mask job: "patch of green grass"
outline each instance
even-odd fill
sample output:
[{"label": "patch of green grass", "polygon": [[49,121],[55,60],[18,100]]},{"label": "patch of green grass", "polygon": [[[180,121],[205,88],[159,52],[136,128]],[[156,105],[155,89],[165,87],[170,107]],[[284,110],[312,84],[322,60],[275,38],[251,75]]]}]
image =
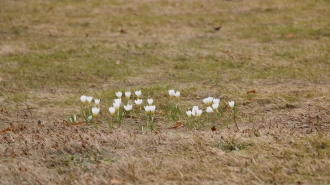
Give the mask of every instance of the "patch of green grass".
[{"label": "patch of green grass", "polygon": [[218,144],[217,142],[217,147],[221,149],[222,150],[229,152],[237,152],[242,150],[249,149],[254,145],[253,143],[245,142],[241,141],[233,136],[229,136],[228,138],[222,139]]},{"label": "patch of green grass", "polygon": [[306,151],[310,154],[309,155],[315,156],[322,159],[326,159],[329,155],[330,154],[329,149],[330,147],[328,139],[324,134],[320,133],[321,134],[314,135],[306,138],[305,143],[306,147]]},{"label": "patch of green grass", "polygon": [[20,92],[16,92],[18,93],[14,93],[9,96],[8,95],[8,100],[6,101],[12,101],[16,103],[23,103],[28,99],[28,95],[26,93]]}]

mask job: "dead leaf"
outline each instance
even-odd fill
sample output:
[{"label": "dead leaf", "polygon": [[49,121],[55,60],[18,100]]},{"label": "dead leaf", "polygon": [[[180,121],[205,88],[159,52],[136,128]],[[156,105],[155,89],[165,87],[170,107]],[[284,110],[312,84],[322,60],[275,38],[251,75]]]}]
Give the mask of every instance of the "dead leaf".
[{"label": "dead leaf", "polygon": [[255,93],[257,92],[254,90],[249,90],[251,91],[247,91],[246,94],[250,94]]},{"label": "dead leaf", "polygon": [[225,50],[224,49],[223,54],[228,54],[229,52],[229,50]]},{"label": "dead leaf", "polygon": [[216,127],[214,126],[211,128],[212,132],[216,131]]},{"label": "dead leaf", "polygon": [[124,184],[124,182],[120,180],[116,179],[111,179],[110,181],[110,185]]},{"label": "dead leaf", "polygon": [[119,60],[117,60],[116,63],[118,65],[120,65],[121,61]]},{"label": "dead leaf", "polygon": [[0,131],[0,134],[3,134],[7,132],[8,131],[12,131],[13,133],[14,129],[12,127],[8,127],[5,129]]},{"label": "dead leaf", "polygon": [[183,123],[181,121],[177,121],[174,125],[170,127],[170,129],[173,128],[173,129],[177,129],[183,126]]},{"label": "dead leaf", "polygon": [[72,123],[71,126],[81,126],[85,123],[83,122],[75,122],[77,123]]},{"label": "dead leaf", "polygon": [[213,29],[216,31],[218,31],[223,27],[219,26]]},{"label": "dead leaf", "polygon": [[166,116],[165,115],[167,114],[163,111],[161,110],[157,110],[154,112],[158,115]]},{"label": "dead leaf", "polygon": [[127,32],[123,29],[121,29],[120,32],[122,34],[126,34]]},{"label": "dead leaf", "polygon": [[285,38],[288,39],[295,37],[294,36],[294,34],[290,33],[286,35]]}]

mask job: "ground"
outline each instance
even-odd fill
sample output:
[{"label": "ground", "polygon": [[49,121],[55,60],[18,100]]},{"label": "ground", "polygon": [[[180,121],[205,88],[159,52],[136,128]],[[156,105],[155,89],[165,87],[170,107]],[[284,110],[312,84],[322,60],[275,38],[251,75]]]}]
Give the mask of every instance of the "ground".
[{"label": "ground", "polygon": [[[330,139],[329,135],[330,125],[330,2],[326,0],[285,1],[281,0],[209,0],[205,1],[189,0],[107,0],[17,1],[5,0],[0,2],[0,120],[0,184],[330,184]],[[109,128],[110,116],[108,109],[116,97],[115,92],[141,90],[145,106],[146,98],[153,98],[156,109],[154,116],[155,129],[141,128],[146,122],[144,112],[136,108],[119,123],[114,123],[114,128]],[[96,125],[84,122],[81,103],[79,99],[81,95],[88,95],[101,99],[101,109]],[[209,96],[221,98],[220,109],[224,112],[220,118],[207,113],[202,100]],[[166,107],[171,101],[168,94],[169,88],[182,92],[177,104],[182,112],[172,119]],[[202,108],[201,124],[191,129],[185,111],[196,105]],[[234,101],[237,109],[236,127],[228,101]],[[68,121],[71,115],[77,115],[77,124]],[[178,122],[184,125],[176,129],[170,127]]]}]

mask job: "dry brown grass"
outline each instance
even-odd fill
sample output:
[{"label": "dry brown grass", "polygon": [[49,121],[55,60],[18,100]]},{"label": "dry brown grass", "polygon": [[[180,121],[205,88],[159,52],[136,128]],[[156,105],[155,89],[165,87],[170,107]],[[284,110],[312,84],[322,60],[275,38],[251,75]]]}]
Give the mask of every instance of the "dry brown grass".
[{"label": "dry brown grass", "polygon": [[[140,131],[133,120],[127,119],[120,128],[110,131],[106,124],[102,124],[99,129],[89,126],[67,126],[66,122],[56,119],[39,124],[34,121],[16,119],[12,126],[13,130],[1,135],[1,182],[5,184],[9,183],[18,184],[107,184],[112,179],[119,179],[128,184],[227,184],[327,184],[330,179],[328,174],[329,168],[329,119],[329,105],[324,105],[324,100],[329,101],[328,97],[322,95],[321,90],[327,93],[329,89],[313,86],[314,92],[319,92],[315,99],[292,105],[277,97],[271,99],[261,98],[253,98],[239,106],[241,109],[240,132],[236,132],[234,126],[227,128],[223,128],[213,132],[207,128],[200,130],[191,130],[185,127],[177,130],[169,129],[161,121],[157,123],[157,133]],[[298,87],[285,88],[278,85],[275,89],[286,89],[285,95]],[[266,87],[259,92],[264,94],[273,93],[271,89]],[[313,91],[306,87],[304,91]]]},{"label": "dry brown grass", "polygon": [[[328,0],[284,1],[241,0],[237,1],[154,1],[90,0],[80,1],[68,0],[52,2],[35,0],[26,2],[3,0],[0,4],[0,32],[0,184],[307,184],[330,184],[330,178],[330,102],[330,59],[329,4]],[[183,111],[194,105],[202,106],[202,99],[208,96],[221,97],[225,116],[231,114],[225,102],[235,99],[239,112],[237,119],[240,130],[236,131],[232,120],[226,121],[225,117],[215,121],[203,113],[203,118],[206,122],[203,128],[189,130],[184,113],[178,117],[185,125],[178,129],[167,129],[175,122],[165,115],[162,107],[168,100],[167,89],[179,89],[182,95],[179,104]],[[146,121],[138,114],[125,118],[120,126],[116,124],[115,129],[109,130],[107,110],[115,96],[113,92],[142,89],[144,98],[153,97],[157,106],[155,132],[141,131],[140,126]],[[90,125],[71,126],[66,120],[72,114],[77,114],[80,122],[82,117],[78,100],[82,94],[101,98],[101,115],[97,129]],[[222,26],[218,32],[213,29]],[[210,131],[216,125],[217,131]]]}]

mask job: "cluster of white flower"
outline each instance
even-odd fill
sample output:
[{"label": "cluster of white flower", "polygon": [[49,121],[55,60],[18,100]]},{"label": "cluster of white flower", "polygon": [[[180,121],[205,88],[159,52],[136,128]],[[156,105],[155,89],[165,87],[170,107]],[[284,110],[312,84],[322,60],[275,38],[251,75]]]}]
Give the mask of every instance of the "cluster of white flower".
[{"label": "cluster of white flower", "polygon": [[[109,107],[109,110],[111,117],[115,117],[116,112],[118,116],[121,105],[126,112],[133,110],[132,100],[130,100],[131,96],[131,92],[127,91],[124,94],[127,100],[127,104],[125,105],[123,104],[122,97],[123,93],[119,91],[115,93],[117,97],[113,102],[113,106]],[[203,102],[206,106],[205,112],[210,113],[217,113],[219,110],[220,99],[212,97],[203,98]],[[186,111],[187,118],[195,117],[200,119],[203,112],[204,111],[197,106],[193,106],[191,110]],[[147,98],[147,104],[144,108],[146,114],[151,116],[154,114],[156,107],[152,98]],[[94,105],[92,109],[90,109],[92,113],[89,119],[93,117],[97,117],[100,111],[100,99],[94,99]],[[143,103],[141,90],[136,90],[138,91],[134,91],[135,97],[134,104],[141,109],[141,104]],[[87,101],[88,108],[90,108],[93,98],[92,96],[86,96],[84,95],[79,98],[85,107]],[[180,92],[172,89],[168,91],[170,98],[180,98]],[[228,104],[230,108],[234,110],[235,105],[234,101],[229,101]]]},{"label": "cluster of white flower", "polygon": [[[96,117],[98,114],[100,110],[99,106],[100,102],[100,99],[94,99],[94,103],[95,103],[94,107],[92,109],[92,113],[93,117]],[[80,99],[84,106],[86,103],[87,100],[88,105],[91,105],[91,103],[93,99],[93,97],[92,96],[88,96],[82,95],[80,98]]]},{"label": "cluster of white flower", "polygon": [[[207,106],[205,111],[208,113],[215,113],[219,110],[218,109],[220,103],[220,99],[215,98],[211,97],[208,97],[203,99],[204,104]],[[191,116],[200,117],[203,111],[198,108],[198,106],[193,106],[192,110],[185,111],[189,119]],[[231,108],[234,108],[234,101],[229,101],[228,103]]]},{"label": "cluster of white flower", "polygon": [[93,97],[91,96],[86,96],[84,95],[80,97],[81,102],[85,105],[87,100],[88,104],[92,104],[91,103],[93,99]]},{"label": "cluster of white flower", "polygon": [[[111,107],[109,107],[109,111],[111,116],[114,116],[116,112],[118,112],[120,108],[120,107],[122,104],[122,98],[121,100],[123,93],[119,91],[115,93],[117,97],[117,99],[114,99],[113,106]],[[123,105],[124,110],[127,111],[127,112],[132,110],[133,108],[133,106],[128,100],[127,105]],[[131,92],[129,91],[128,91],[124,93],[125,97],[129,100],[131,96]],[[135,94],[137,92],[136,90]],[[140,93],[141,95],[141,90]]]},{"label": "cluster of white flower", "polygon": [[156,107],[155,105],[147,105],[149,106],[145,106],[144,108],[146,112],[146,114],[154,114]]},{"label": "cluster of white flower", "polygon": [[192,110],[190,110],[186,111],[186,113],[189,119],[190,117],[191,119],[191,115],[192,116],[200,118],[203,111],[201,109],[200,110],[198,106],[193,106]]},{"label": "cluster of white flower", "polygon": [[144,107],[144,108],[146,112],[146,114],[154,114],[156,107],[157,106],[153,105],[153,99],[151,98],[149,98],[147,99],[148,105]]},{"label": "cluster of white flower", "polygon": [[[116,112],[118,112],[122,104],[122,97],[123,93],[119,91],[115,93],[117,97],[113,102],[113,106],[108,108],[111,116],[114,116]],[[148,104],[149,105],[144,107],[146,112],[149,113],[154,113],[156,107],[157,106],[153,105],[153,100],[154,99],[150,98],[148,99],[147,100]],[[93,106],[92,111],[93,117],[96,117],[98,114],[100,110],[100,99],[94,99],[95,103],[94,108]],[[138,90],[134,92],[136,96],[136,98],[134,101],[134,102],[137,106],[141,106],[141,105],[143,101],[141,97],[142,97],[142,95],[141,90]],[[85,105],[87,101],[88,105],[91,105],[93,98],[92,96],[86,96],[84,95],[80,97],[80,99],[84,106]],[[123,105],[124,110],[127,111],[127,112],[132,110],[133,109],[133,105],[128,101],[127,105]],[[131,92],[128,91],[124,93],[125,97],[129,100],[131,96]],[[176,94],[180,94],[178,91]]]},{"label": "cluster of white flower", "polygon": [[[114,116],[115,112],[119,111],[119,109],[122,104],[122,100],[121,99],[122,95],[122,91],[121,93],[120,91],[115,93],[117,97],[117,99],[114,99],[113,106],[114,107],[109,107],[109,111],[112,116],[113,114]],[[123,106],[125,110],[125,111],[129,111],[132,110],[133,106],[131,105],[133,104],[127,103],[127,105],[123,105]],[[131,93],[131,91],[130,93],[129,91],[124,93],[126,98],[129,99],[130,99]]]},{"label": "cluster of white flower", "polygon": [[220,101],[221,100],[216,98],[210,97],[203,99],[203,101],[206,105],[207,106],[206,108],[206,112],[210,113],[217,112],[218,110],[219,105]]},{"label": "cluster of white flower", "polygon": [[180,96],[180,92],[178,91],[176,91],[173,89],[169,90],[168,92],[170,96],[170,98],[176,97],[177,98],[181,97]]},{"label": "cluster of white flower", "polygon": [[140,106],[142,104],[143,100],[141,98],[142,95],[141,90],[138,90],[134,92],[137,98],[138,99],[134,100],[134,103],[138,106]]}]

